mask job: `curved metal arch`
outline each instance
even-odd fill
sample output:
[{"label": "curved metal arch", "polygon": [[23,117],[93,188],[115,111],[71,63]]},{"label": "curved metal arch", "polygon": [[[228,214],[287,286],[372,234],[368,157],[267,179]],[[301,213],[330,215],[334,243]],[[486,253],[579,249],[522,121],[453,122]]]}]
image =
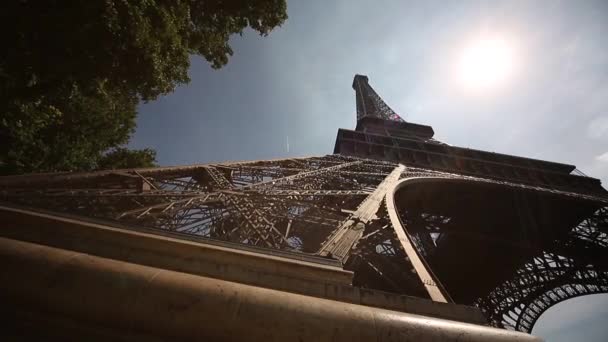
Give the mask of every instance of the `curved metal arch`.
[{"label": "curved metal arch", "polygon": [[[492,295],[482,299],[475,303],[487,315],[492,325],[498,326],[509,329],[530,332],[539,318],[550,308],[564,301],[577,297],[596,294],[608,293],[608,272],[603,271],[597,272],[602,274],[591,279],[576,279],[579,281],[563,281],[567,282],[553,287],[540,287],[542,292],[538,294],[532,294],[533,298],[528,299],[524,298],[517,302],[511,302],[513,293],[509,288],[510,285],[502,285],[500,290],[494,290],[494,295],[498,292],[503,294],[502,299],[496,300]],[[506,307],[502,307],[501,304],[506,304]]]},{"label": "curved metal arch", "polygon": [[[575,297],[595,294],[608,293],[608,270],[598,269],[591,265],[579,266],[567,258],[568,266],[554,266],[546,268],[538,268],[539,264],[527,263],[518,276],[501,285],[485,298],[481,298],[475,303],[486,314],[493,325],[526,332],[530,332],[537,321],[545,311],[557,304]],[[531,291],[523,291],[515,285],[528,284],[524,289],[531,289]],[[542,256],[548,259],[555,257],[555,253],[547,253]]]},{"label": "curved metal arch", "polygon": [[[527,314],[520,315],[520,319],[514,329],[516,330],[527,332],[531,332],[533,327],[541,316],[545,312],[550,308],[564,301],[577,297],[598,294],[608,293],[608,283],[598,286],[589,282],[584,284],[575,284],[579,286],[571,284],[566,284],[546,291],[535,300],[534,304],[537,304],[539,299],[547,298],[551,300],[550,305],[546,305],[539,311],[534,310],[524,311]],[[568,296],[561,297],[556,300],[549,295],[554,294],[559,290],[568,294]],[[588,289],[589,284],[595,289],[578,292],[581,289]],[[530,321],[525,320],[526,317],[533,319]],[[606,276],[608,272],[601,272]],[[577,292],[572,295],[571,291]],[[570,291],[566,291],[566,289],[573,289]],[[532,315],[528,314],[532,311]],[[530,307],[530,303],[529,305],[526,307]]]},{"label": "curved metal arch", "polygon": [[[544,278],[536,273],[537,269],[525,270],[517,277],[501,285],[485,298],[479,298],[475,303],[488,317],[491,324],[509,329],[530,332],[540,316],[551,307],[566,300],[581,296],[602,293],[608,293],[608,270],[597,270],[593,268],[582,268],[571,264],[565,268],[568,273],[572,273],[568,279],[563,279],[559,285],[548,286]],[[431,269],[420,252],[413,244],[410,235],[402,221],[395,206],[395,196],[399,190],[408,185],[425,182],[468,182],[481,183],[494,186],[524,189],[530,191],[550,193],[554,195],[569,197],[577,197],[588,200],[596,200],[602,207],[598,211],[608,212],[608,206],[605,199],[570,193],[563,193],[554,190],[481,178],[434,172],[423,173],[415,172],[408,174],[407,169],[403,177],[386,196],[386,203],[391,223],[403,248],[432,299],[438,301],[449,301],[449,295]],[[606,248],[608,238],[605,233],[598,232],[594,241],[601,248]],[[526,296],[513,299],[523,290],[530,289],[534,284],[537,288]],[[584,277],[572,277],[581,272],[588,272],[592,276]],[[571,230],[572,239],[576,239],[577,226]],[[543,269],[549,273],[557,271],[551,268]],[[604,235],[602,239],[596,240],[599,233]],[[521,283],[529,285],[524,287]],[[497,298],[500,293],[501,300]]]}]

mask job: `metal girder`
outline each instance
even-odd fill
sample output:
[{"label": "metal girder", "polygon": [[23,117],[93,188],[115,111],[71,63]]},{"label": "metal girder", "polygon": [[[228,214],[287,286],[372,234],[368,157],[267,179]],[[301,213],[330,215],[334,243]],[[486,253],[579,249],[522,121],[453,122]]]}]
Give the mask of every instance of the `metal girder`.
[{"label": "metal girder", "polygon": [[260,193],[265,195],[274,196],[357,196],[368,195],[372,192],[368,190],[334,190],[312,189],[271,189],[259,191],[255,190],[245,191],[247,192],[256,193]]},{"label": "metal girder", "polygon": [[361,204],[353,214],[339,227],[335,231],[332,235],[323,245],[317,254],[324,256],[331,256],[341,261],[345,261],[349,254],[351,248],[363,234],[365,227],[375,216],[387,192],[394,187],[405,168],[403,165],[398,165],[378,186]]},{"label": "metal girder", "polygon": [[[261,239],[268,247],[280,248],[282,242],[288,243],[284,235],[275,227],[275,223],[270,221],[267,215],[248,198],[239,196],[225,196],[225,201],[230,204],[230,208],[236,211],[240,217],[244,218],[243,223],[255,234],[255,238]],[[219,171],[214,167],[205,167],[213,182],[214,188],[218,190],[227,189],[234,189],[234,187],[228,179]]]},{"label": "metal girder", "polygon": [[147,191],[143,194],[141,190],[133,189],[72,189],[54,188],[46,191],[42,190],[23,189],[19,190],[5,191],[4,197],[23,197],[27,196],[44,197],[70,197],[74,196],[87,197],[165,197],[169,198],[174,197],[197,197],[205,194],[205,192],[199,191],[180,191],[160,190],[156,189]]},{"label": "metal girder", "polygon": [[333,171],[352,166],[357,165],[362,163],[362,161],[354,161],[350,162],[342,162],[337,165],[321,168],[315,170],[298,173],[293,175],[271,180],[264,181],[247,186],[242,187],[245,188],[258,188],[264,187],[275,186],[279,184],[288,182],[304,178],[315,176],[320,174],[329,173]]},{"label": "metal girder", "polygon": [[134,215],[139,218],[145,215],[150,215],[156,212],[165,212],[171,209],[175,209],[183,207],[189,208],[193,204],[199,205],[217,202],[221,199],[222,193],[217,192],[215,193],[208,193],[193,197],[165,202],[136,209],[122,212],[116,217],[119,219]]}]

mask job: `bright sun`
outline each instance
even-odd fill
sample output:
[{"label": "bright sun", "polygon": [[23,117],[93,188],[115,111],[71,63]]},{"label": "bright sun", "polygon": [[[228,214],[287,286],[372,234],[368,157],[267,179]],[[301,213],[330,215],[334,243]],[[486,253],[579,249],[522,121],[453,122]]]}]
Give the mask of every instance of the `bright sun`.
[{"label": "bright sun", "polygon": [[512,73],[514,65],[513,57],[513,49],[505,40],[498,38],[491,38],[489,39],[481,39],[471,44],[464,49],[459,61],[459,78],[463,86],[470,89],[481,89],[496,86],[505,82]]}]

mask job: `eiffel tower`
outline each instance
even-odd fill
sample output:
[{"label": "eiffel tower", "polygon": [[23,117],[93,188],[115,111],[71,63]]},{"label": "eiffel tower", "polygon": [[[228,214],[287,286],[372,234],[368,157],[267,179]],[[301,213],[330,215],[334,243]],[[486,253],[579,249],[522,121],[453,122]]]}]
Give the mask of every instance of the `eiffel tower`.
[{"label": "eiffel tower", "polygon": [[583,175],[570,165],[452,146],[433,139],[434,131],[430,126],[407,122],[387,105],[371,87],[366,76],[356,75],[352,84],[356,94],[357,129],[339,129],[333,154],[314,157],[228,162],[182,166],[0,177],[1,231],[3,324],[11,337],[82,337],[102,339],[161,339],[370,340],[538,340],[529,334],[536,321],[549,307],[573,297],[608,292],[608,193],[596,179]]}]

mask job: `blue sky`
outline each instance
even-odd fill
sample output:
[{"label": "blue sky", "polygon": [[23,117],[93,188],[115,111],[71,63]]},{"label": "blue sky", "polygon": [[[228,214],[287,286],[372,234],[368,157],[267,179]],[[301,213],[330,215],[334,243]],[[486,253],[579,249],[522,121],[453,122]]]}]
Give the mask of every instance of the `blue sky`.
[{"label": "blue sky", "polygon": [[590,296],[574,298],[561,303],[551,308],[543,314],[533,329],[533,333],[544,338],[549,342],[573,341],[582,342],[599,342],[608,340],[608,298],[608,294]]},{"label": "blue sky", "polygon": [[[353,128],[355,124],[355,103],[351,82],[355,73],[368,74],[371,84],[391,107],[407,120],[433,126],[438,139],[454,145],[573,164],[588,175],[608,181],[608,15],[608,1],[365,1],[343,0],[339,1],[288,1],[288,22],[264,39],[251,32],[231,39],[235,54],[224,69],[213,71],[201,57],[193,57],[190,73],[192,82],[153,102],[141,105],[137,131],[130,145],[137,148],[152,147],[158,151],[158,161],[163,165],[330,154],[338,127]],[[512,68],[503,81],[487,88],[469,89],[460,82],[460,61],[464,50],[481,37],[497,37],[507,42],[512,54]],[[608,304],[606,296],[596,300],[580,299],[582,307],[602,313],[590,329],[581,319],[571,325],[583,335],[595,331],[607,337],[608,313],[600,308]],[[564,326],[548,324],[544,331],[542,320],[538,329],[552,341],[567,341],[554,332]]]}]

